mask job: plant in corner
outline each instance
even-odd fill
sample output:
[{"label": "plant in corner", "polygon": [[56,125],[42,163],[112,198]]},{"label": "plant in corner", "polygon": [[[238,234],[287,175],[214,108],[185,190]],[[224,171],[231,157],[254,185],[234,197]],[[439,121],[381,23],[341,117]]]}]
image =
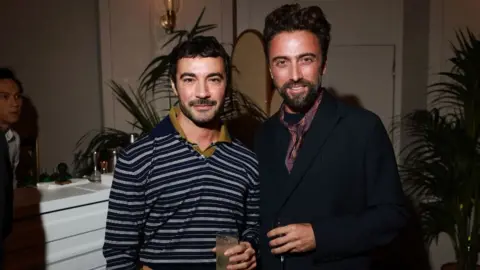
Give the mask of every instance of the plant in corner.
[{"label": "plant in corner", "polygon": [[[177,101],[172,91],[168,74],[169,66],[169,53],[154,58],[147,66],[140,77],[140,85],[137,89],[127,88],[112,80],[109,85],[119,103],[133,116],[134,120],[130,123],[137,132],[136,136],[142,136],[151,131],[162,119],[160,112],[167,112]],[[232,126],[231,133],[250,147],[253,136],[253,127],[267,118],[266,113],[252,101],[249,97],[234,89],[229,89],[223,109],[222,119],[226,121],[228,126]],[[77,176],[89,175],[93,170],[93,162],[90,155],[95,151],[103,155],[110,149],[128,146],[130,134],[124,131],[112,128],[103,129],[90,131],[80,138],[75,147],[74,168]],[[177,30],[172,32],[169,38],[161,48],[165,49],[167,45],[184,41],[192,38],[217,27],[215,24],[200,25],[205,9],[204,7],[201,13],[193,27],[189,30]],[[156,108],[155,102],[160,99],[168,102],[167,108]],[[238,126],[238,122],[247,125],[240,128],[233,128]]]},{"label": "plant in corner", "polygon": [[457,44],[451,44],[453,55],[449,60],[453,67],[451,71],[439,73],[443,80],[430,86],[428,94],[432,96],[432,108],[427,110],[417,110],[405,116],[402,122],[405,131],[411,140],[401,152],[406,154],[400,170],[407,192],[416,202],[423,229],[425,243],[429,246],[434,241],[438,241],[439,233],[446,233],[451,240],[455,251],[456,261],[443,266],[441,269],[478,270],[477,261],[479,249],[480,209],[480,45],[480,40],[468,28],[466,32],[460,30],[456,32]]}]

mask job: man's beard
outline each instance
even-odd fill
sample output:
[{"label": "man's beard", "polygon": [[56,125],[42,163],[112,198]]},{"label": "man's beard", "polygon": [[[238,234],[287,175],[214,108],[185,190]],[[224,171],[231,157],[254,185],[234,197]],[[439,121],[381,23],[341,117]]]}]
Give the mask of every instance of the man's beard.
[{"label": "man's beard", "polygon": [[[304,79],[301,79],[297,81],[290,80],[280,87],[278,89],[279,94],[283,98],[284,102],[289,108],[295,112],[304,112],[308,111],[317,99],[320,89],[320,84],[315,84],[311,82]],[[305,94],[294,95],[293,97],[290,97],[287,92],[289,88],[297,87],[295,86],[307,87],[307,93]]]},{"label": "man's beard", "polygon": [[[180,109],[185,117],[186,117],[197,126],[206,128],[218,125],[223,106],[223,103],[218,106],[211,117],[203,118],[199,118],[194,115],[192,107],[198,105],[206,105],[213,106],[217,105],[217,101],[206,99],[197,99],[190,102],[186,106],[180,99],[179,105]],[[206,112],[209,113],[211,112]]]}]

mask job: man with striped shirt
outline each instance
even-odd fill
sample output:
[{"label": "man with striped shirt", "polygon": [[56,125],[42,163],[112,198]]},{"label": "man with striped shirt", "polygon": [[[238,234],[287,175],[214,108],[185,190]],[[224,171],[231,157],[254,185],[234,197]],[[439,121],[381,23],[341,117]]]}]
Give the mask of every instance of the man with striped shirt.
[{"label": "man with striped shirt", "polygon": [[230,137],[226,128],[219,119],[230,82],[230,58],[214,37],[196,37],[179,45],[172,51],[169,71],[173,89],[179,100],[179,105],[171,109],[169,116],[164,119],[147,135],[141,138],[121,152],[115,170],[110,196],[103,252],[107,262],[107,269],[136,269],[138,265],[146,269],[178,270],[182,269],[203,270],[215,268],[215,239],[218,232],[228,232],[236,234],[240,240],[239,244],[227,250],[226,255],[230,257],[229,269],[254,269],[256,265],[255,250],[258,244],[259,188],[256,156],[238,141]]}]

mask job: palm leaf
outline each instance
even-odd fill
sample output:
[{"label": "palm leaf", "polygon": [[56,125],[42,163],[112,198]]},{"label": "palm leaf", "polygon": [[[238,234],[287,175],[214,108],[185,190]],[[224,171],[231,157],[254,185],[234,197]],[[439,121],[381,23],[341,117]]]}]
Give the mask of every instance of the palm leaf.
[{"label": "palm leaf", "polygon": [[85,175],[90,175],[93,170],[93,159],[91,159],[93,151],[104,151],[108,149],[113,149],[128,146],[130,134],[120,130],[109,128],[105,128],[100,130],[92,130],[83,135],[77,142],[74,151],[74,171],[78,177],[82,177]]},{"label": "palm leaf", "polygon": [[184,39],[182,38],[187,35],[188,35],[188,31],[184,30],[180,30],[172,33],[173,35],[167,42],[162,45],[161,49],[163,49],[174,41],[177,40],[179,42]]},{"label": "palm leaf", "polygon": [[142,73],[140,77],[140,88],[151,89],[153,85],[154,87],[156,82],[161,76],[165,76],[168,70],[168,64],[169,62],[168,55],[161,55],[154,58],[147,66]]},{"label": "palm leaf", "polygon": [[[170,55],[166,54],[155,57],[155,58],[149,63],[140,76],[140,88],[145,92],[149,92],[158,98],[158,93],[164,93],[171,90],[170,79],[168,72],[169,70],[169,63]],[[160,47],[163,49],[170,44],[175,43],[179,43],[186,39],[190,39],[200,34],[212,30],[218,26],[214,24],[200,25],[201,21],[205,12],[205,7],[204,7],[192,28],[189,31],[185,30],[177,30],[172,33],[170,38]],[[160,94],[159,96],[167,100],[169,105],[173,105],[175,102],[175,98],[171,93],[167,95]]]},{"label": "palm leaf", "polygon": [[[90,158],[93,151],[104,151],[108,149],[122,148],[129,144],[130,134],[120,130],[110,128],[106,128],[101,130],[93,130],[88,132],[80,138],[76,145],[74,152],[76,152],[74,162],[75,171],[81,176],[90,174],[93,169],[93,162]],[[140,135],[149,132],[160,122],[161,118],[156,111],[154,106],[150,100],[139,89],[135,91],[130,87],[126,89],[115,81],[111,81],[109,85],[115,95],[118,102],[134,117],[134,121],[129,122],[133,127],[139,130]]]},{"label": "palm leaf", "polygon": [[480,222],[480,184],[480,41],[468,29],[466,34],[462,31],[456,32],[456,42],[451,44],[453,56],[449,60],[453,65],[451,71],[438,73],[443,80],[429,86],[428,94],[432,96],[432,104],[434,108],[429,110],[417,110],[401,118],[401,126],[410,139],[400,152],[404,158],[398,169],[405,184],[407,194],[417,201],[426,243],[428,244],[437,239],[439,234],[443,232],[448,234],[452,240],[458,261],[462,270],[472,266],[477,261],[478,245],[470,242],[470,239],[479,239],[478,230]]},{"label": "palm leaf", "polygon": [[215,24],[208,24],[210,25],[206,25],[201,28],[203,29],[200,29],[200,27],[193,33],[191,33],[192,36],[196,36],[200,34],[211,30],[216,28],[218,26]]},{"label": "palm leaf", "polygon": [[134,91],[131,87],[128,91],[113,80],[110,84],[112,91],[116,94],[117,99],[128,112],[134,117],[135,121],[143,134],[152,130],[160,120],[160,118],[156,112],[154,107],[151,103],[145,96],[146,94],[139,91]]},{"label": "palm leaf", "polygon": [[424,233],[424,239],[429,247],[434,240],[438,245],[438,240],[439,234],[443,232],[448,234],[452,240],[455,239],[455,220],[450,213],[451,213],[450,209],[441,201],[433,201],[431,202],[421,203],[419,207],[420,213],[420,218],[422,222],[422,226]]},{"label": "palm leaf", "polygon": [[195,35],[195,33],[200,25],[200,23],[202,19],[205,12],[206,8],[204,7],[201,12],[194,25],[187,35],[188,39],[190,39],[194,37]]}]

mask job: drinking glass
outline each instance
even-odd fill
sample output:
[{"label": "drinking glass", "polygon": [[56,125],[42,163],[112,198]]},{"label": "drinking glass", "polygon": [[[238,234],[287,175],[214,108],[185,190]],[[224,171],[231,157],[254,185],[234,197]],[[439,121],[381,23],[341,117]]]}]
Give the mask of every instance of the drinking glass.
[{"label": "drinking glass", "polygon": [[96,151],[95,150],[92,154],[92,159],[94,166],[93,171],[89,178],[90,181],[93,182],[101,182],[101,173],[98,169],[97,165],[98,159],[98,152]]},{"label": "drinking glass", "polygon": [[239,243],[238,236],[237,234],[230,232],[218,232],[216,236],[216,270],[226,270],[229,263],[229,257],[224,255],[225,251],[230,248],[233,247]]},{"label": "drinking glass", "polygon": [[[288,224],[284,219],[276,218],[272,224],[271,228],[272,230],[279,227],[285,226]],[[284,269],[285,254],[281,254],[279,255],[275,255],[276,258],[280,259],[280,261],[282,265],[282,269]],[[283,236],[284,235],[280,235],[270,239],[271,240],[278,238]]]}]

